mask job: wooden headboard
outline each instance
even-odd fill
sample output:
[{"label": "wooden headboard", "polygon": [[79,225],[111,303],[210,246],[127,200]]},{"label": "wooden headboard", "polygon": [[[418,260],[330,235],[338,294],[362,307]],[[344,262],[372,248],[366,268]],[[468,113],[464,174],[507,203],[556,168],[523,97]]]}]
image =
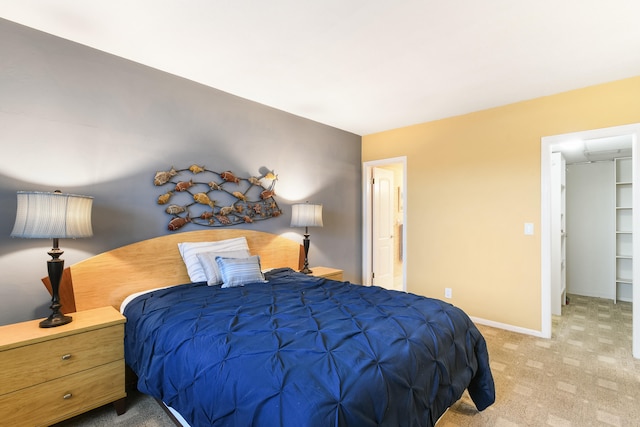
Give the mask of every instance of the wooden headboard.
[{"label": "wooden headboard", "polygon": [[[138,242],[102,253],[67,267],[64,271],[60,286],[60,297],[63,312],[67,313],[110,305],[118,309],[125,298],[133,293],[158,287],[187,283],[190,281],[177,246],[179,242],[193,242],[216,241],[244,236],[247,240],[251,255],[260,255],[262,269],[282,267],[300,269],[304,258],[304,253],[301,245],[287,238],[264,232],[240,229],[210,229],[170,234]],[[51,291],[48,278],[42,278],[45,285]]]}]

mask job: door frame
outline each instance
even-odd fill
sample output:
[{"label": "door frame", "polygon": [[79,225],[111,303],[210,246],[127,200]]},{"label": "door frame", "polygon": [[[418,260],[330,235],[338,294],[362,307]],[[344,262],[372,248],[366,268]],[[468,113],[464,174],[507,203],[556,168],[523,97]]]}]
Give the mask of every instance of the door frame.
[{"label": "door frame", "polygon": [[[541,335],[546,338],[550,338],[552,333],[551,294],[551,153],[554,146],[563,142],[578,139],[593,139],[624,135],[632,135],[632,157],[633,171],[632,175],[633,187],[633,202],[632,206],[634,213],[632,223],[632,231],[635,236],[640,236],[640,155],[638,155],[638,144],[640,140],[640,123],[636,124],[625,125],[579,132],[543,137],[541,141],[541,264]],[[633,239],[632,250],[634,256],[632,266],[633,271],[632,276],[633,287],[632,304],[632,353],[634,358],[640,358],[640,238]]]},{"label": "door frame", "polygon": [[372,255],[373,251],[372,232],[372,203],[373,197],[371,183],[372,171],[374,167],[381,167],[387,165],[401,163],[403,168],[402,181],[403,224],[402,245],[403,260],[402,271],[403,278],[402,289],[406,292],[407,270],[407,212],[408,208],[407,199],[407,156],[390,158],[363,162],[362,186],[363,202],[363,211],[362,246],[363,250],[362,269],[362,284],[366,286],[372,286]]}]

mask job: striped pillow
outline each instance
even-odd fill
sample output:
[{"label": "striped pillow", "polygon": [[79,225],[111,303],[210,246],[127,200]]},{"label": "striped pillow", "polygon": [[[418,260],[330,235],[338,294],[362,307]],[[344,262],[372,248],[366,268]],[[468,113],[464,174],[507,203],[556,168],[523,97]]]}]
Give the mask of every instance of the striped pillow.
[{"label": "striped pillow", "polygon": [[188,242],[178,243],[178,248],[188,272],[191,282],[206,282],[207,278],[200,262],[197,257],[197,253],[201,252],[222,251],[249,250],[248,244],[245,237],[229,239],[219,241],[205,242]]},{"label": "striped pillow", "polygon": [[226,258],[246,258],[250,256],[249,250],[241,249],[243,250],[227,251],[216,251],[198,252],[196,255],[203,269],[207,279],[207,284],[210,286],[219,285],[223,283],[223,281],[215,258],[219,256]]},{"label": "striped pillow", "polygon": [[261,270],[260,261],[260,257],[256,255],[246,258],[227,258],[219,256],[215,258],[223,281],[222,288],[226,288],[240,286],[250,283],[262,283],[267,282]]}]

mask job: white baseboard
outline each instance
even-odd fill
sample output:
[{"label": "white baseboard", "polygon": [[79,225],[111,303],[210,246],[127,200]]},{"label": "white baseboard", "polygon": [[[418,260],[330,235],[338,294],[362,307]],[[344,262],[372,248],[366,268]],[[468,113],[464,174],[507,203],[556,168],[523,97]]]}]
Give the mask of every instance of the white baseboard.
[{"label": "white baseboard", "polygon": [[512,325],[493,321],[481,318],[475,317],[470,316],[471,320],[475,323],[500,329],[508,330],[509,331],[537,337],[544,338],[541,331],[533,330]]}]

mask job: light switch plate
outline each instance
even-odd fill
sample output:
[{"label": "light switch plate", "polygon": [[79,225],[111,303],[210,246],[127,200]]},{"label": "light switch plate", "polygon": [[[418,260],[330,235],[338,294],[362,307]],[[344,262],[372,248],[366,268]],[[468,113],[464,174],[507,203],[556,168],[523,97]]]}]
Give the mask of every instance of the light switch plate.
[{"label": "light switch plate", "polygon": [[524,234],[527,235],[533,235],[534,233],[534,224],[532,223],[525,223],[524,226]]}]

